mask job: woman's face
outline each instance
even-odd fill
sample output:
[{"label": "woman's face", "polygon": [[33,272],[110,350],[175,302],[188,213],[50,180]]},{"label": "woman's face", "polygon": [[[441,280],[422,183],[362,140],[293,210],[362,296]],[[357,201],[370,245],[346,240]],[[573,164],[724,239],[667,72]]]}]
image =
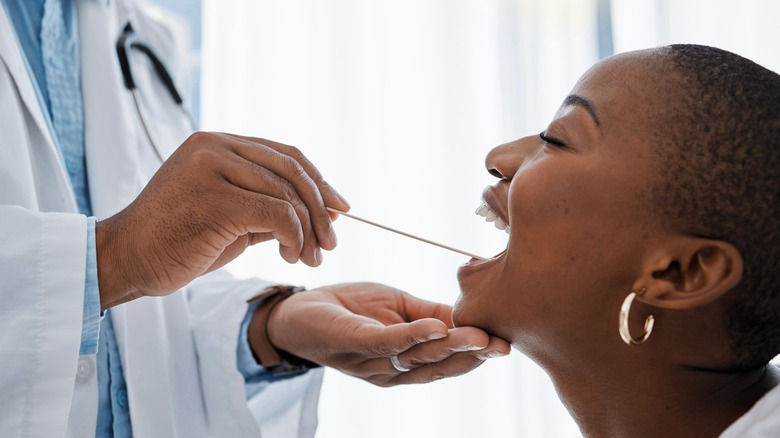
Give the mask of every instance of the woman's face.
[{"label": "woman's face", "polygon": [[664,105],[654,91],[643,57],[648,55],[641,52],[612,58],[597,64],[581,78],[542,134],[529,136],[495,148],[487,155],[486,168],[501,180],[483,192],[483,202],[509,226],[509,240],[506,252],[486,262],[473,260],[458,270],[461,293],[453,313],[456,324],[478,326],[506,339],[530,355],[543,354],[552,345],[604,342],[600,331],[618,343],[617,317],[620,304],[633,286],[640,268],[640,258],[649,247],[646,243],[663,233],[652,218],[649,191],[656,160],[646,121],[653,116],[652,109]]}]

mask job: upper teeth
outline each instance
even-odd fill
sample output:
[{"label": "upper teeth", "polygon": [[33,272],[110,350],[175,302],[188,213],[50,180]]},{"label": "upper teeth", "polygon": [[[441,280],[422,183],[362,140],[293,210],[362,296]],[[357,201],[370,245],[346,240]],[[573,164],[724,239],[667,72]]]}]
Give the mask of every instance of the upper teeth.
[{"label": "upper teeth", "polygon": [[477,209],[475,213],[480,216],[484,217],[487,222],[493,222],[495,227],[500,230],[504,230],[508,235],[510,232],[510,228],[508,224],[502,219],[486,204],[482,203]]}]

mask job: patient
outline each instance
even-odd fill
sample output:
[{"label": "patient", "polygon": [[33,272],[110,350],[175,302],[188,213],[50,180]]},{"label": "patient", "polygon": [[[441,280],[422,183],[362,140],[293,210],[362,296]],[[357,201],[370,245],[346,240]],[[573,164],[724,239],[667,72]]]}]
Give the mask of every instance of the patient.
[{"label": "patient", "polygon": [[477,326],[501,337],[542,366],[550,376],[562,400],[585,436],[642,437],[780,436],[780,372],[768,362],[780,352],[780,76],[742,57],[709,46],[677,45],[613,56],[593,66],[579,81],[544,131],[495,148],[487,156],[486,167],[500,182],[484,191],[481,212],[507,223],[510,236],[507,251],[486,262],[473,260],[459,270],[461,294],[453,313],[455,324]]}]

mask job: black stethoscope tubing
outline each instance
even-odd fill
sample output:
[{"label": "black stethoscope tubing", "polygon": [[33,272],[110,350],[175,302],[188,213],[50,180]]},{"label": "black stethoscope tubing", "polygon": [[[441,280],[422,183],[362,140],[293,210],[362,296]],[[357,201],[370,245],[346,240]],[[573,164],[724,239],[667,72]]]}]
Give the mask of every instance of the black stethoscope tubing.
[{"label": "black stethoscope tubing", "polygon": [[132,26],[128,21],[116,43],[116,50],[123,78],[125,88],[131,92],[138,115],[146,135],[160,162],[164,161],[163,154],[151,134],[149,124],[141,108],[138,88],[135,82],[130,65],[128,50],[133,49],[145,54],[151,62],[158,77],[174,101],[182,110],[192,126],[195,125],[190,114],[184,107],[181,95],[178,91],[171,76],[161,60],[149,46],[137,40]]}]

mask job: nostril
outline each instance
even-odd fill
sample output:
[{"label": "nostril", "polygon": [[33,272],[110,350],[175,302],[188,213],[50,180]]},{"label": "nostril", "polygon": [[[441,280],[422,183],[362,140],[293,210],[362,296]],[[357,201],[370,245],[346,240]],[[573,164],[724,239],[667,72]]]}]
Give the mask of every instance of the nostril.
[{"label": "nostril", "polygon": [[497,178],[504,178],[504,176],[498,170],[494,168],[491,168],[487,170],[491,175]]}]

